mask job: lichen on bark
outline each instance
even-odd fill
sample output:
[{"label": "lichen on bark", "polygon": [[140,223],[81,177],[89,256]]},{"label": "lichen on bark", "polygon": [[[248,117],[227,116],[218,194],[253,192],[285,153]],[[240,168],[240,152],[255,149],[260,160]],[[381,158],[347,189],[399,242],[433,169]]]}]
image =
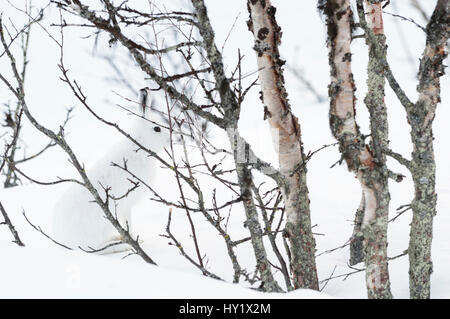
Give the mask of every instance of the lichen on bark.
[{"label": "lichen on bark", "polygon": [[[339,141],[340,151],[347,164],[348,168],[356,175],[362,187],[364,202],[357,220],[358,224],[354,231],[355,238],[352,238],[352,249],[361,247],[361,235],[364,252],[364,259],[366,266],[366,279],[368,298],[392,298],[388,273],[387,252],[387,219],[390,196],[387,187],[388,172],[385,165],[385,158],[381,150],[383,145],[387,140],[387,124],[382,123],[383,132],[373,134],[371,145],[365,144],[365,138],[361,133],[355,119],[356,111],[355,86],[351,69],[351,53],[350,49],[353,22],[351,9],[348,0],[329,0],[319,7],[327,16],[328,41],[331,82],[329,86],[330,104],[330,128],[335,138]],[[370,95],[365,101],[372,115],[384,114],[384,80],[372,74],[368,80]],[[378,129],[377,121],[384,122],[387,118],[383,116],[378,119],[373,119],[372,130]],[[375,60],[369,64],[369,73],[374,72],[378,66]],[[353,252],[353,258],[352,262],[356,262],[355,258],[360,260],[363,254],[359,252]]]},{"label": "lichen on bark", "polygon": [[433,270],[431,255],[431,247],[433,236],[433,219],[436,214],[437,195],[435,190],[436,168],[434,156],[432,123],[434,119],[437,105],[440,101],[440,78],[444,73],[444,67],[443,62],[447,55],[445,47],[450,35],[450,5],[448,0],[438,0],[435,9],[426,29],[427,38],[426,45],[419,67],[419,84],[417,88],[419,97],[415,105],[407,110],[408,120],[411,126],[411,137],[413,144],[412,160],[410,168],[415,187],[415,196],[411,206],[413,211],[408,252],[410,264],[409,274],[410,278],[410,297],[415,299],[422,298],[430,298],[430,277]]},{"label": "lichen on bark", "polygon": [[[437,196],[435,190],[435,174],[436,166],[434,157],[432,124],[435,116],[436,107],[440,100],[440,78],[444,73],[443,61],[447,55],[445,51],[445,46],[449,38],[450,30],[450,9],[449,0],[438,0],[432,16],[426,28],[426,46],[420,62],[418,78],[419,82],[417,89],[419,97],[416,103],[412,103],[401,88],[393,76],[385,57],[382,46],[379,46],[376,40],[376,34],[365,25],[364,11],[359,13],[361,25],[365,32],[366,38],[374,48],[380,63],[384,64],[384,74],[391,87],[406,110],[408,122],[411,127],[410,134],[413,146],[412,159],[408,161],[398,154],[389,150],[384,151],[396,159],[410,170],[415,188],[415,195],[411,206],[413,214],[408,252],[410,264],[409,274],[410,278],[410,298],[430,298],[430,278],[432,271],[431,250],[433,222],[433,218],[436,213]],[[362,6],[362,0],[357,0],[359,6]],[[381,1],[371,0],[372,3]]]},{"label": "lichen on bark", "polygon": [[293,278],[294,288],[302,288],[319,289],[315,257],[315,241],[312,231],[308,190],[306,182],[306,169],[304,161],[305,157],[302,144],[300,125],[297,118],[291,110],[285,86],[282,66],[286,63],[280,57],[278,47],[281,41],[281,29],[278,25],[275,16],[276,9],[271,4],[269,0],[248,0],[247,5],[250,16],[248,24],[249,30],[253,33],[255,42],[253,47],[256,52],[262,99],[265,107],[264,114],[272,130],[274,146],[278,153],[279,164],[282,181],[278,183],[283,196],[285,206],[286,220],[284,235],[289,241],[290,265]]}]

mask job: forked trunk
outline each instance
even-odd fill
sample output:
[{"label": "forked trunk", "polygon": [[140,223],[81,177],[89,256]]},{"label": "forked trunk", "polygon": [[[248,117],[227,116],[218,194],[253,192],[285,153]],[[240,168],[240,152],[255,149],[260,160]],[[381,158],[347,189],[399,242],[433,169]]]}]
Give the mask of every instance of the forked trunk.
[{"label": "forked trunk", "polygon": [[[351,53],[350,49],[352,32],[352,14],[348,0],[328,0],[322,8],[327,16],[328,34],[329,60],[331,68],[331,82],[329,87],[330,103],[330,126],[333,134],[339,142],[341,153],[347,164],[349,170],[355,173],[362,187],[364,204],[361,225],[358,234],[362,235],[366,268],[366,278],[368,298],[392,298],[389,279],[387,256],[387,220],[389,201],[389,194],[387,186],[387,171],[382,159],[377,158],[378,153],[375,145],[381,141],[373,141],[371,147],[365,144],[364,136],[360,133],[359,128],[355,120],[355,97],[354,92],[355,88],[351,66]],[[373,103],[383,103],[383,94],[380,94],[381,99]]]}]

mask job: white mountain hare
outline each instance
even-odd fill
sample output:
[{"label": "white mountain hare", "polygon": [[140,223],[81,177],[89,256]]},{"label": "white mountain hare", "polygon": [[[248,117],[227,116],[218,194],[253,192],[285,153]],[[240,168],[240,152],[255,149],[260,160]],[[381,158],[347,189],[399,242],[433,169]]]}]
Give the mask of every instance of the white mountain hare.
[{"label": "white mountain hare", "polygon": [[[101,208],[93,201],[93,197],[87,189],[80,185],[74,184],[67,191],[58,201],[54,207],[52,220],[53,234],[55,240],[74,249],[80,247],[84,249],[100,249],[111,243],[116,242],[121,239],[119,234],[106,218]],[[125,158],[128,170],[147,183],[151,183],[152,176],[154,176],[156,160],[142,150],[136,151],[139,147],[122,135],[118,135],[117,143],[99,160],[90,168],[86,170],[87,175],[104,200],[105,194],[102,186],[111,188],[110,194],[117,198],[124,195],[133,186],[128,179],[133,179],[129,174],[120,168],[111,166],[111,161],[122,166]],[[139,117],[135,116],[133,126],[128,133],[143,146],[157,153],[169,145],[170,140],[168,129],[156,125]],[[131,215],[132,208],[141,198],[149,194],[144,185],[140,185],[126,196],[116,202],[117,208],[111,198],[108,206],[113,215],[117,214],[118,221],[125,229],[129,228],[132,234]],[[102,253],[108,253],[122,251],[130,248],[124,244],[105,249]],[[145,109],[147,93],[141,90],[141,106]]]}]

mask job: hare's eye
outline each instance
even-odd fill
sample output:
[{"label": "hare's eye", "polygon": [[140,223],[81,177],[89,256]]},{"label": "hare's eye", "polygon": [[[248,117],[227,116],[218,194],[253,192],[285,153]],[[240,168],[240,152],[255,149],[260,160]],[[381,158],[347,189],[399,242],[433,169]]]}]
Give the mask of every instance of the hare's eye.
[{"label": "hare's eye", "polygon": [[153,128],[155,132],[161,132],[161,128],[157,126]]}]

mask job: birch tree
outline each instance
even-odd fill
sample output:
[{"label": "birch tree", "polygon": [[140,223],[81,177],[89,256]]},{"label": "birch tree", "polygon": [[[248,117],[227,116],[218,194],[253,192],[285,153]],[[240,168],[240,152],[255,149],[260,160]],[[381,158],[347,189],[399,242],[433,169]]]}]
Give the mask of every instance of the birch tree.
[{"label": "birch tree", "polygon": [[443,61],[447,55],[445,48],[450,35],[450,0],[439,0],[426,29],[426,45],[421,60],[418,74],[419,82],[417,89],[419,96],[415,104],[406,104],[407,117],[411,127],[411,138],[413,145],[412,160],[409,167],[412,174],[415,187],[415,196],[412,203],[413,217],[408,251],[410,264],[410,298],[430,298],[430,276],[432,272],[431,250],[433,219],[436,214],[436,203],[437,197],[435,189],[436,178],[433,140],[434,140],[432,127],[437,105],[440,101],[440,83],[439,79],[444,73]]},{"label": "birch tree", "polygon": [[[436,178],[436,165],[434,155],[432,123],[434,119],[437,105],[440,101],[440,78],[444,73],[444,67],[443,62],[447,55],[445,48],[450,35],[450,5],[448,0],[438,0],[435,8],[425,30],[426,36],[426,45],[420,61],[417,90],[419,94],[417,101],[413,103],[402,89],[393,74],[386,59],[384,44],[378,42],[375,30],[371,30],[366,22],[361,0],[358,0],[358,11],[361,25],[365,32],[367,41],[373,48],[379,62],[383,67],[383,73],[392,89],[405,109],[408,122],[411,128],[410,134],[413,148],[411,161],[400,154],[389,149],[385,150],[387,155],[392,157],[408,168],[411,173],[415,190],[415,195],[411,205],[413,213],[408,251],[410,266],[409,272],[410,280],[410,298],[430,298],[430,278],[432,271],[431,246],[433,235],[433,219],[436,214],[436,208],[437,196],[435,188]],[[378,3],[380,1],[370,1]]]},{"label": "birch tree", "polygon": [[[384,150],[389,148],[389,133],[388,126],[387,111],[384,99],[385,79],[383,75],[383,65],[380,61],[375,51],[375,45],[368,42],[369,48],[369,53],[367,71],[367,84],[368,90],[364,102],[369,111],[370,119],[370,130],[371,134],[370,149],[374,157],[374,161],[384,168],[383,185],[384,192],[383,194],[385,206],[383,214],[387,217],[389,210],[389,201],[390,197],[388,187],[388,176],[394,177],[398,181],[402,180],[401,175],[395,175],[387,169],[386,162],[386,156]],[[365,3],[367,10],[368,27],[373,33],[375,37],[377,47],[384,48],[386,40],[384,31],[381,2],[372,4],[366,1]],[[363,245],[360,244],[363,239],[361,230],[363,225],[364,215],[365,198],[364,198],[356,214],[354,231],[350,248],[350,264],[353,265],[364,260],[364,256]],[[386,58],[386,48],[381,53]],[[357,9],[364,10],[360,5]]]},{"label": "birch tree", "polygon": [[[330,128],[335,138],[339,141],[340,151],[347,164],[349,170],[355,174],[361,185],[363,194],[360,235],[363,237],[364,256],[366,267],[366,283],[369,298],[391,298],[387,253],[387,228],[389,199],[390,199],[387,182],[388,173],[383,155],[379,150],[380,145],[387,142],[383,133],[379,138],[375,137],[371,145],[366,144],[365,138],[361,133],[355,119],[356,112],[355,85],[351,68],[351,46],[353,21],[349,0],[329,0],[321,7],[327,17],[329,58],[331,70],[331,82],[329,86],[330,106]],[[375,88],[371,84],[380,80],[372,75],[368,80],[369,85],[376,95],[374,100],[366,99],[370,109],[376,103],[383,105],[383,92],[376,87],[381,83],[375,83]],[[387,119],[382,117],[379,121],[384,121]],[[382,106],[380,112],[385,113]],[[378,152],[373,148],[378,147]],[[372,127],[376,125],[373,121]]]},{"label": "birch tree", "polygon": [[281,41],[281,29],[277,23],[275,16],[276,9],[271,4],[269,0],[248,0],[247,4],[250,17],[248,22],[249,30],[253,33],[255,41],[254,48],[256,52],[262,98],[265,109],[265,117],[270,125],[274,146],[278,153],[279,164],[282,181],[279,185],[283,195],[287,219],[285,230],[290,243],[291,269],[293,274],[294,288],[305,288],[318,289],[318,281],[315,260],[315,241],[312,234],[308,193],[306,178],[305,156],[302,145],[300,125],[296,116],[292,113],[284,83],[283,71],[282,67],[285,61],[281,60],[278,48]]},{"label": "birch tree", "polygon": [[[113,163],[114,167],[129,173],[135,187],[144,186],[156,201],[170,207],[164,238],[205,276],[221,280],[208,266],[192,214],[198,213],[215,229],[223,241],[233,269],[233,283],[239,283],[241,276],[254,287],[266,292],[280,292],[297,288],[320,289],[315,258],[316,246],[312,230],[306,166],[312,152],[305,154],[299,120],[292,110],[284,82],[283,65],[279,50],[282,32],[275,15],[276,11],[270,0],[246,0],[249,16],[248,27],[253,36],[258,78],[246,88],[242,87],[242,57],[239,50],[237,66],[233,69],[224,62],[204,0],[188,0],[187,11],[161,11],[149,0],[147,10],[132,6],[132,2],[107,0],[92,1],[74,0],[51,0],[60,11],[60,23],[52,26],[60,28],[61,41],[54,40],[59,48],[61,78],[79,103],[103,125],[111,127],[134,143],[139,150],[145,152],[173,174],[178,192],[176,200],[164,197],[140,176],[133,175],[124,163]],[[354,272],[364,271],[368,298],[392,298],[388,268],[387,235],[390,196],[388,179],[400,181],[402,176],[389,170],[386,159],[391,156],[410,170],[415,188],[414,199],[410,206],[413,212],[408,253],[411,298],[430,298],[431,254],[433,219],[436,213],[435,165],[432,125],[440,98],[440,78],[444,73],[445,50],[450,32],[449,0],[439,0],[426,28],[426,45],[420,62],[417,91],[420,97],[413,103],[396,80],[389,66],[381,0],[319,0],[319,7],[326,17],[330,72],[329,97],[329,126],[348,169],[358,180],[362,194],[350,243],[350,265],[365,262],[365,267]],[[108,36],[106,50],[120,48],[135,65],[141,78],[135,80],[146,81],[147,89],[163,96],[172,141],[163,158],[139,143],[118,125],[99,116],[76,80],[72,78],[63,61],[63,32],[71,27],[92,29],[98,37]],[[27,50],[22,50],[24,64],[22,72],[17,62],[17,56],[11,45],[15,41],[6,30],[0,16],[0,43],[11,66],[12,80],[0,72],[0,79],[17,100],[17,119],[24,115],[34,127],[51,140],[46,149],[56,145],[66,153],[79,174],[78,179],[59,180],[53,183],[74,182],[88,189],[93,199],[133,251],[150,264],[157,264],[142,247],[138,237],[132,237],[127,228],[120,225],[108,205],[108,200],[116,200],[107,187],[98,190],[86,174],[83,164],[65,138],[63,125],[58,132],[44,127],[30,110],[24,85]],[[258,86],[261,90],[262,112],[270,128],[273,147],[277,153],[279,170],[254,154],[250,144],[241,136],[238,125],[244,98],[251,89]],[[363,29],[368,51],[367,92],[364,101],[370,116],[370,133],[367,137],[361,131],[356,120],[357,107],[352,69],[352,45],[353,31],[358,28]],[[412,154],[410,159],[390,149],[387,106],[384,99],[386,80],[404,107],[411,130]],[[182,210],[188,221],[189,234],[193,244],[193,253],[185,248],[171,227],[172,210]],[[12,143],[7,144],[0,170],[10,169],[9,185],[15,172],[26,177],[16,165],[13,146],[21,130],[14,128]],[[239,207],[248,236],[241,239],[232,239],[227,229],[230,212]],[[228,201],[217,203],[216,189],[202,188],[199,173],[221,184],[234,196]],[[242,265],[236,246],[249,242],[256,268],[252,276]],[[212,126],[226,136],[224,149],[213,144],[206,137],[206,126]],[[17,243],[22,243],[0,202],[3,217]],[[202,161],[193,163],[187,139],[194,143]],[[180,134],[180,154],[176,153],[173,136]],[[352,3],[356,4],[358,21],[353,21]],[[260,188],[268,181],[272,189],[264,193]],[[277,269],[282,275],[285,287],[277,281]],[[284,242],[285,254],[277,247],[280,240]],[[132,80],[126,86],[132,91],[136,89]],[[232,168],[218,169],[226,161]],[[122,84],[126,82],[123,75],[116,70]],[[176,37],[167,37],[169,29],[176,33]],[[220,163],[211,165],[211,158],[218,158]],[[151,42],[146,38],[148,32],[153,33]],[[158,42],[158,37],[164,38],[163,45]],[[212,192],[212,201],[205,200]],[[26,40],[30,33],[22,33]]]},{"label": "birch tree", "polygon": [[[394,158],[410,170],[415,188],[415,196],[411,206],[413,214],[408,252],[410,264],[410,298],[430,298],[430,276],[432,272],[431,250],[433,217],[436,213],[435,168],[432,125],[437,105],[440,101],[440,92],[439,77],[444,74],[443,61],[447,55],[445,47],[449,37],[449,0],[439,0],[426,28],[426,45],[419,68],[418,100],[413,104],[394,77],[387,61],[381,2],[377,0],[363,1],[357,0],[359,25],[364,31],[364,36],[369,47],[368,84],[368,92],[365,101],[370,113],[371,129],[371,144],[360,149],[370,160],[364,170],[370,172],[369,179],[359,176],[363,190],[363,199],[357,214],[352,251],[353,262],[358,262],[363,254],[357,252],[358,247],[357,234],[362,234],[366,265],[369,297],[379,298],[391,296],[385,284],[385,294],[374,294],[370,288],[370,256],[376,252],[383,252],[378,260],[387,266],[385,249],[387,242],[385,233],[387,222],[389,195],[387,187],[387,177],[399,178],[386,168],[386,155]],[[324,8],[328,15],[328,28],[329,40],[338,39],[334,42],[330,42],[330,64],[332,68],[332,82],[330,86],[331,108],[332,112],[334,100],[339,101],[339,96],[342,91],[349,93],[354,86],[349,68],[344,72],[340,72],[338,65],[347,62],[349,67],[351,54],[349,50],[352,23],[350,13],[346,22],[342,22],[349,11],[349,1],[328,1]],[[405,109],[411,129],[411,138],[413,146],[412,159],[409,160],[389,148],[386,109],[383,99],[384,93],[384,78],[385,77]],[[374,203],[376,219],[375,238],[368,233],[365,223],[370,202]],[[354,120],[354,111],[346,114],[342,113],[340,119],[346,125],[350,119]],[[386,271],[384,276],[375,277],[375,286],[388,276],[387,267],[381,267]],[[354,125],[352,131],[354,136],[358,135],[358,127]],[[343,29],[346,35],[343,41],[338,41]],[[370,250],[370,242],[382,249]],[[370,185],[376,186],[372,191],[374,196],[367,196],[370,192]],[[346,90],[342,89],[348,81],[352,84]],[[345,148],[341,148],[342,155],[347,159]],[[331,115],[330,120],[333,132],[334,121]],[[345,127],[340,121],[336,128]],[[350,96],[345,105],[350,105]],[[342,59],[336,58],[338,52]],[[343,137],[342,133],[334,135]],[[339,47],[343,42],[347,45]]]},{"label": "birch tree", "polygon": [[[250,234],[250,240],[256,260],[258,277],[261,282],[261,289],[269,292],[282,290],[272,274],[272,266],[268,259],[266,246],[263,240],[264,233],[259,221],[258,210],[255,200],[256,194],[253,183],[252,169],[258,170],[276,182],[280,180],[278,171],[272,168],[271,165],[256,157],[250,146],[241,136],[238,129],[238,123],[243,96],[237,96],[231,84],[233,80],[226,75],[221,52],[216,46],[214,31],[211,25],[206,7],[203,0],[191,0],[193,12],[171,12],[154,14],[140,11],[130,7],[125,3],[117,6],[111,1],[100,1],[104,9],[100,14],[82,1],[54,1],[61,9],[83,18],[90,26],[109,35],[112,42],[120,45],[127,50],[139,67],[145,74],[167,97],[186,111],[192,112],[207,122],[226,132],[234,158],[235,170],[239,192],[246,218],[246,226]],[[196,42],[192,39],[161,49],[153,49],[139,43],[131,36],[127,35],[125,30],[129,26],[136,26],[151,25],[158,22],[165,23],[183,22],[189,26],[201,40]],[[186,49],[186,54],[193,50],[197,51],[202,59],[201,63],[209,66],[204,70],[196,70],[190,58],[185,56],[184,62],[190,69],[187,73],[170,76],[165,76],[158,71],[161,67],[160,60],[155,66],[147,59],[147,55],[152,56],[173,53],[185,54],[182,49]],[[193,77],[202,89],[210,106],[205,107],[197,103],[174,85],[174,80]],[[214,80],[206,82],[199,75],[210,71]],[[213,83],[211,88],[208,83]],[[61,27],[70,26],[66,24]]]}]

